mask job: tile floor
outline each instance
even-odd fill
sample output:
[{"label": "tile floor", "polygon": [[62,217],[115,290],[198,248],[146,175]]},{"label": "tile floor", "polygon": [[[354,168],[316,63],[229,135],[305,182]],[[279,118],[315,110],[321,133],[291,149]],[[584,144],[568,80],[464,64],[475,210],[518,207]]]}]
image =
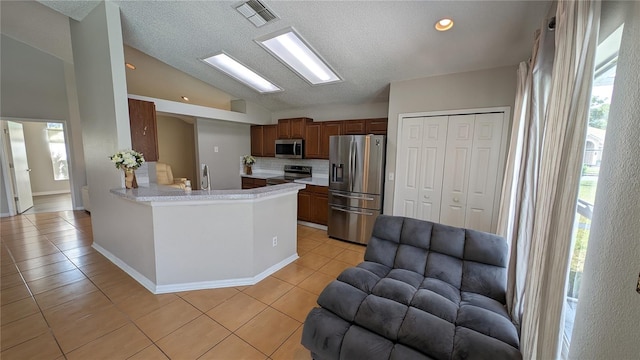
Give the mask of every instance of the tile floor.
[{"label": "tile floor", "polygon": [[254,286],[183,292],[173,294],[153,295],[90,247],[92,241],[90,217],[86,212],[62,211],[64,212],[25,215],[1,219],[0,298],[0,356],[3,360],[18,359],[226,359],[310,359],[309,353],[300,344],[303,322],[309,310],[315,306],[319,292],[344,269],[362,261],[365,247],[327,238],[324,231],[302,226],[298,226],[298,260]]},{"label": "tile floor", "polygon": [[27,214],[43,213],[56,212],[62,211],[73,210],[73,206],[70,192],[65,194],[45,195],[33,196],[33,200],[34,206],[24,212],[25,216]]}]

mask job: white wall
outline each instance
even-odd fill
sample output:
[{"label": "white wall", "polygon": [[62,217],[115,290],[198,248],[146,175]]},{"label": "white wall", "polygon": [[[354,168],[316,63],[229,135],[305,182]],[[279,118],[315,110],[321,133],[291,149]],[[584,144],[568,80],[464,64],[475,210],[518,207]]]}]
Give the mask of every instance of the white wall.
[{"label": "white wall", "polygon": [[[77,207],[81,206],[81,198],[80,189],[86,183],[86,179],[82,149],[81,127],[78,112],[77,95],[75,91],[75,81],[73,71],[73,65],[65,62],[56,57],[3,34],[0,42],[1,48],[1,66],[0,115],[5,118],[49,120],[64,121],[67,131],[69,146],[68,153],[70,157],[72,182],[72,196]],[[1,197],[3,202],[7,198]]]},{"label": "white wall", "polygon": [[337,104],[312,107],[299,108],[280,111],[272,113],[272,123],[277,123],[278,119],[286,118],[303,117],[311,118],[315,121],[346,120],[351,119],[386,118],[388,114],[389,103],[383,102],[378,103],[372,103],[352,105],[346,104]]},{"label": "white wall", "polygon": [[388,116],[389,121],[388,128],[386,170],[387,177],[385,185],[384,214],[392,214],[395,181],[388,181],[388,174],[396,172],[396,160],[398,125],[398,119],[400,114],[408,113],[508,106],[513,108],[515,100],[516,78],[516,66],[508,66],[499,68],[446,75],[391,83]]},{"label": "white wall", "polygon": [[126,83],[121,27],[119,8],[113,2],[102,2],[80,22],[70,20],[72,44],[83,137],[87,177],[91,202],[93,233],[94,242],[120,258],[128,258],[113,236],[113,228],[120,226],[116,214],[120,208],[116,203],[121,199],[117,199],[109,193],[110,189],[124,187],[123,173],[115,169],[107,157],[119,150],[131,146]]},{"label": "white wall", "polygon": [[193,185],[197,185],[195,180],[197,179],[195,147],[194,125],[175,117],[159,115],[157,117],[157,128],[158,140],[159,162],[166,163],[171,166],[174,178],[184,177],[190,179]]},{"label": "white wall", "polygon": [[640,54],[640,2],[629,2],[620,50],[603,154],[588,247],[570,350],[570,359],[637,359],[639,355],[638,342],[640,335],[640,294],[635,291],[640,269],[640,204],[640,141],[640,73],[637,68]]},{"label": "white wall", "polygon": [[47,124],[43,122],[22,122],[29,166],[32,170],[30,173],[31,189],[34,196],[58,193],[65,193],[69,192],[69,180],[55,180],[48,144],[47,135]]},{"label": "white wall", "polygon": [[[241,181],[239,173],[239,166],[241,156],[250,154],[250,148],[251,144],[250,135],[250,125],[244,124],[215,120],[197,119],[196,125],[198,154],[197,155],[199,164],[207,164],[211,173],[211,185],[212,189],[241,189]],[[213,152],[216,145],[218,148],[218,152]]]}]

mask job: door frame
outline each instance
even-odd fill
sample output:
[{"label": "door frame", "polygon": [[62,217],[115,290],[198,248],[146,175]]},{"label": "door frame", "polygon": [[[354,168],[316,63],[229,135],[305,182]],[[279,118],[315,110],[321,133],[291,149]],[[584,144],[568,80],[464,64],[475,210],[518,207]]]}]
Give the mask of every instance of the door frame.
[{"label": "door frame", "polygon": [[[504,135],[501,139],[499,157],[500,160],[498,168],[499,176],[496,183],[496,194],[499,196],[494,196],[494,212],[492,216],[491,227],[495,232],[497,226],[499,209],[503,194],[503,184],[505,173],[507,158],[508,145],[511,137],[512,119],[510,114],[511,106],[501,106],[497,107],[475,108],[451,110],[404,113],[398,114],[398,121],[396,135],[396,149],[400,147],[402,136],[402,130],[403,120],[408,118],[425,117],[465,115],[493,113],[504,113],[505,119],[502,130]],[[396,180],[394,183],[394,204],[395,202],[395,196],[399,185]],[[395,162],[397,171],[399,153],[397,150]],[[392,204],[392,215],[397,215],[395,211],[395,206]]]},{"label": "door frame", "polygon": [[[72,207],[74,210],[78,208],[78,204],[82,204],[81,199],[76,199],[74,188],[74,157],[73,148],[70,139],[70,135],[68,121],[64,120],[54,119],[14,118],[16,117],[1,117],[0,121],[9,121],[22,123],[26,122],[37,123],[62,123],[65,140],[65,149],[67,153],[69,177],[69,185],[72,202]],[[0,148],[0,165],[2,169],[3,177],[3,182],[8,199],[0,199],[0,201],[7,201],[9,212],[8,214],[0,214],[0,216],[13,216],[17,215],[17,211],[14,200],[15,194],[12,177],[10,173],[8,153],[6,148],[7,145],[3,139]]]}]

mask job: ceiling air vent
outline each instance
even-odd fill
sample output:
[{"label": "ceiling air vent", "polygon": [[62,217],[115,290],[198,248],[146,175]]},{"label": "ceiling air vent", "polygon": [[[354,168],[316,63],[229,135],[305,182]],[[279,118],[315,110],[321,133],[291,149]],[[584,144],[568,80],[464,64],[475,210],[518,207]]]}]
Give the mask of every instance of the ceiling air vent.
[{"label": "ceiling air vent", "polygon": [[242,14],[246,18],[257,27],[260,27],[268,23],[277,19],[277,16],[270,10],[266,8],[264,4],[257,0],[249,0],[236,7],[236,10]]}]

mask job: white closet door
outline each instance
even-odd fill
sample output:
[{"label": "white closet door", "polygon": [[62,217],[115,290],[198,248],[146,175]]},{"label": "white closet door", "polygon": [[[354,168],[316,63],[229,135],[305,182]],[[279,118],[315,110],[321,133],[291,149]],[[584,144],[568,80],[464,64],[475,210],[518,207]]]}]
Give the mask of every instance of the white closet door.
[{"label": "white closet door", "polygon": [[488,232],[492,231],[491,227],[498,175],[500,149],[504,119],[504,113],[476,114],[473,136],[473,142],[470,175],[468,189],[465,226],[467,228]]},{"label": "white closet door", "polygon": [[439,221],[443,171],[447,130],[447,116],[439,117],[411,118],[402,120],[401,137],[398,150],[398,157],[396,185],[393,214],[437,222]]},{"label": "white closet door", "polygon": [[446,160],[444,168],[442,199],[439,222],[448,225],[460,227],[465,227],[466,221],[466,207],[473,141],[474,125],[475,115],[449,116],[446,150]]}]

